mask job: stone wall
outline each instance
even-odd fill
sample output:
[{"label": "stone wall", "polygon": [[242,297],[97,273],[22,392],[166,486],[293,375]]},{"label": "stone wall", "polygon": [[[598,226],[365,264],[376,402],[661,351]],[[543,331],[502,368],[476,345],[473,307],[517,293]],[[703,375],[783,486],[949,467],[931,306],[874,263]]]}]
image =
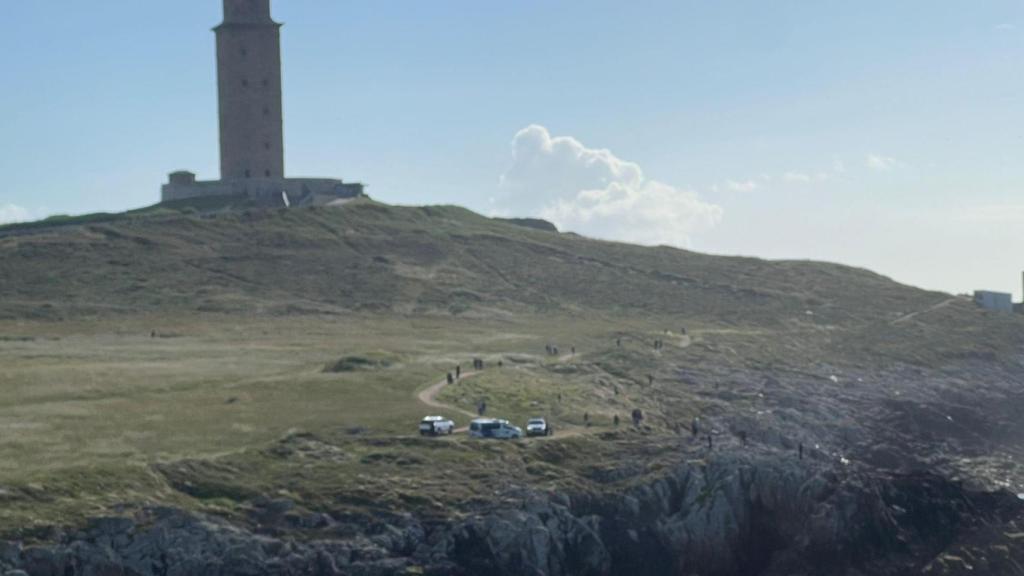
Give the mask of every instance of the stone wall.
[{"label": "stone wall", "polygon": [[197,181],[193,180],[172,178],[169,183],[162,185],[162,202],[210,196],[244,195],[257,200],[270,199],[276,202],[281,198],[281,193],[286,192],[293,206],[322,204],[338,199],[361,197],[364,192],[362,183],[346,183],[338,179],[318,178],[256,178],[240,180]]}]

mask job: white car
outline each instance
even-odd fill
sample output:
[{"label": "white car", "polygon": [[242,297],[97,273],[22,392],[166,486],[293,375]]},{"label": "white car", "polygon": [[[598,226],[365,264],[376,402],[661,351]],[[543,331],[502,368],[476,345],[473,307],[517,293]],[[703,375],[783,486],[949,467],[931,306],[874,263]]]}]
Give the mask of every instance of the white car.
[{"label": "white car", "polygon": [[480,418],[472,421],[469,428],[469,433],[471,437],[480,438],[515,439],[522,438],[523,434],[522,429],[511,424],[506,420],[487,418]]},{"label": "white car", "polygon": [[553,430],[548,424],[544,418],[532,418],[527,422],[526,431],[526,436],[550,436],[553,434]]},{"label": "white car", "polygon": [[427,416],[421,422],[419,426],[420,435],[449,435],[453,433],[455,428],[455,424],[452,420],[439,416]]}]

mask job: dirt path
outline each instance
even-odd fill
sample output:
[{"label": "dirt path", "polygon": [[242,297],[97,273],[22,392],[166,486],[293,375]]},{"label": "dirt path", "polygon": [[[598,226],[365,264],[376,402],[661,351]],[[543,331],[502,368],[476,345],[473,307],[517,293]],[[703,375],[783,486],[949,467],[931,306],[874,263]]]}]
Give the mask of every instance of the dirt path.
[{"label": "dirt path", "polygon": [[[422,403],[429,407],[452,411],[465,415],[472,419],[478,418],[478,415],[472,412],[440,402],[436,398],[447,385],[447,376],[438,382],[424,389],[417,394],[417,399]],[[585,430],[574,426],[557,429],[554,436],[548,437],[534,437],[530,440],[546,439],[549,438],[563,438],[581,435]],[[460,380],[471,378],[482,373],[480,372],[466,372],[461,375]],[[464,433],[468,432],[468,426],[455,428],[454,433]]]},{"label": "dirt path", "polygon": [[[447,385],[447,376],[438,382],[419,392],[417,395],[419,401],[428,406],[441,409],[458,412],[471,418],[477,418],[477,414],[463,409],[439,402],[435,399]],[[467,372],[462,374],[460,380],[471,378],[479,374],[479,372]]]},{"label": "dirt path", "polygon": [[892,321],[892,324],[902,323],[919,315],[934,311],[948,306],[953,303],[958,301],[959,299],[954,297],[943,301],[926,309],[904,315]]}]

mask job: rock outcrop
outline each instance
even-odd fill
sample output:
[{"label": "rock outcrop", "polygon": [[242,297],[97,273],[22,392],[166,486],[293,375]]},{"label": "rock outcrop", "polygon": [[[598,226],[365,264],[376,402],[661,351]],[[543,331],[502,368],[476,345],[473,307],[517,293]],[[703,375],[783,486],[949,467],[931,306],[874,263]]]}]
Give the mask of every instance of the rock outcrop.
[{"label": "rock outcrop", "polygon": [[997,550],[1011,561],[1020,550],[999,542],[977,540],[1001,523],[1010,526],[1021,513],[1019,500],[1010,494],[974,493],[934,475],[874,476],[810,461],[785,461],[766,455],[724,452],[707,461],[683,463],[655,480],[643,482],[625,491],[600,494],[547,494],[525,489],[515,497],[519,503],[448,522],[426,521],[409,514],[375,527],[344,525],[323,514],[308,520],[308,526],[327,526],[314,538],[269,536],[267,529],[245,529],[220,519],[164,508],[150,509],[132,518],[97,518],[80,531],[62,535],[56,542],[33,545],[7,543],[0,546],[0,573],[49,576],[86,575],[301,575],[482,574],[546,576],[634,574],[766,575],[801,574],[902,574],[927,568],[937,574],[957,574],[957,557],[949,551],[956,542],[973,540],[974,564],[980,563],[978,550]]}]

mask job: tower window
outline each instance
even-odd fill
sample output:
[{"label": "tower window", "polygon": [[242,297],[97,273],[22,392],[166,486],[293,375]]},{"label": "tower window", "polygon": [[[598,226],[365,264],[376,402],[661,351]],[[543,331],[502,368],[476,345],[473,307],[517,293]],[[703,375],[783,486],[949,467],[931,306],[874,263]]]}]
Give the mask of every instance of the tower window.
[{"label": "tower window", "polygon": [[247,48],[241,46],[240,53],[242,57],[246,57],[248,55],[248,51]]},{"label": "tower window", "polygon": [[241,83],[243,87],[248,87],[248,80],[246,79],[242,79]]},{"label": "tower window", "polygon": [[265,78],[262,81],[262,85],[265,87],[269,86],[269,80]]},{"label": "tower window", "polygon": [[269,178],[271,175],[271,174],[270,170],[265,170],[265,176]]},{"label": "tower window", "polygon": [[264,116],[268,116],[270,115],[270,111],[269,107],[264,107],[263,110],[263,114]]},{"label": "tower window", "polygon": [[251,176],[251,171],[247,169],[246,171],[245,169],[245,176],[246,178],[250,178]]},{"label": "tower window", "polygon": [[264,142],[264,146],[265,150],[270,150],[270,146],[271,147],[269,142]]}]

